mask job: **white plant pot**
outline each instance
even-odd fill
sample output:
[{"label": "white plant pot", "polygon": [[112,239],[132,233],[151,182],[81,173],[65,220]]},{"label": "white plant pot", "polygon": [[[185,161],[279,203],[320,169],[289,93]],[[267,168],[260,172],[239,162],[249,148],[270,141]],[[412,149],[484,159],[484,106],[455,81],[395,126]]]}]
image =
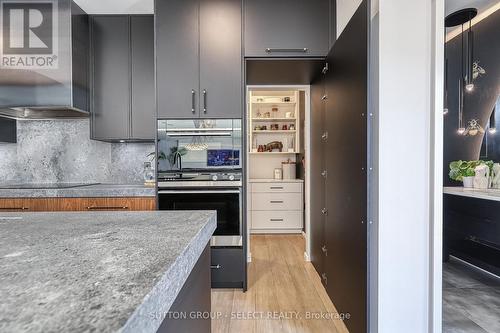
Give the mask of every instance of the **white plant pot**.
[{"label": "white plant pot", "polygon": [[470,176],[468,177],[463,177],[463,187],[466,188],[473,188],[474,182],[474,176]]}]

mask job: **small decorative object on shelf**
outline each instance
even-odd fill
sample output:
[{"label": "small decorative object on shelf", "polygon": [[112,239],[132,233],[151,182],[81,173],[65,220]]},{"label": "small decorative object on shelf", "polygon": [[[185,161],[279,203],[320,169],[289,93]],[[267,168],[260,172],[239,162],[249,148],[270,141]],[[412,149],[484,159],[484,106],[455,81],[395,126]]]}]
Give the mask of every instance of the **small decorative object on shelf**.
[{"label": "small decorative object on shelf", "polygon": [[290,130],[295,130],[295,124],[290,124],[289,129]]},{"label": "small decorative object on shelf", "polygon": [[261,130],[262,126],[258,125],[257,124],[254,128],[255,131]]},{"label": "small decorative object on shelf", "polygon": [[285,123],[282,127],[282,130],[288,130],[288,127]]},{"label": "small decorative object on shelf", "polygon": [[271,152],[276,149],[278,149],[281,153],[283,149],[283,143],[279,141],[274,141],[269,143],[265,145],[265,151],[270,152]]},{"label": "small decorative object on shelf", "polygon": [[287,96],[288,97],[283,97],[283,102],[290,102],[291,100],[291,98]]},{"label": "small decorative object on shelf", "polygon": [[263,117],[266,118],[271,118],[271,113],[269,112],[265,112],[267,113],[264,113]]},{"label": "small decorative object on shelf", "polygon": [[263,145],[259,145],[258,148],[257,152],[264,152],[264,146]]},{"label": "small decorative object on shelf", "polygon": [[144,162],[143,172],[144,184],[144,185],[149,186],[154,186],[155,182],[155,173],[152,167],[152,166],[151,162]]},{"label": "small decorative object on shelf", "polygon": [[271,125],[270,129],[273,130],[279,130],[279,125],[277,124],[271,124]]},{"label": "small decorative object on shelf", "polygon": [[286,112],[285,114],[285,118],[293,118],[293,113],[291,112]]},{"label": "small decorative object on shelf", "polygon": [[489,185],[490,168],[486,165],[482,164],[475,167],[475,174],[473,184],[474,182],[474,188],[481,189],[487,189]]},{"label": "small decorative object on shelf", "polygon": [[499,189],[500,187],[500,163],[494,163],[492,167],[491,176],[491,187],[494,188]]},{"label": "small decorative object on shelf", "polygon": [[271,108],[272,112],[278,112],[279,110],[277,106],[274,106]]},{"label": "small decorative object on shelf", "polygon": [[263,131],[267,130],[267,126],[266,125],[262,125],[264,126],[261,126],[260,130],[264,130]]},{"label": "small decorative object on shelf", "polygon": [[289,157],[288,160],[283,162],[282,161],[283,179],[295,179],[296,177],[296,162],[292,161]]},{"label": "small decorative object on shelf", "polygon": [[274,171],[274,179],[277,180],[282,180],[283,178],[283,172],[281,168],[275,168]]}]

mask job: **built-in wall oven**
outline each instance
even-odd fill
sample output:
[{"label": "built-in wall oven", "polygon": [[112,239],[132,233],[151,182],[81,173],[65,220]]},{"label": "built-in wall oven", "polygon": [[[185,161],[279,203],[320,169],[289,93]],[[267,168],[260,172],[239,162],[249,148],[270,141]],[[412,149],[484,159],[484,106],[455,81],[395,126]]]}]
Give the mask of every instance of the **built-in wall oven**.
[{"label": "built-in wall oven", "polygon": [[242,187],[240,154],[242,146],[241,125],[241,119],[231,119],[203,120],[196,119],[192,120],[160,120],[158,124],[158,204],[160,210],[217,210],[217,227],[211,242],[211,246],[242,246]]},{"label": "built-in wall oven", "polygon": [[212,239],[212,246],[242,246],[242,213],[241,209],[242,203],[241,186],[213,187],[215,186],[203,187],[172,187],[167,185],[167,187],[160,187],[158,193],[160,210],[215,210],[217,213],[217,226]]}]

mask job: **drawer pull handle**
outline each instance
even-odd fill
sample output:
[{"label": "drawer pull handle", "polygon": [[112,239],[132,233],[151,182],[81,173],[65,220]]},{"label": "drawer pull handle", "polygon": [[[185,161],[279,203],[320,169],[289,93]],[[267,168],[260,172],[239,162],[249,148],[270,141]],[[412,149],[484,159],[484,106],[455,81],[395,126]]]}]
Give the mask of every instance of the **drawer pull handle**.
[{"label": "drawer pull handle", "polygon": [[283,203],[283,201],[281,200],[278,200],[274,201],[270,201],[270,203]]},{"label": "drawer pull handle", "polygon": [[270,187],[270,189],[283,189],[283,187],[278,187],[280,186],[272,187],[274,186]]},{"label": "drawer pull handle", "polygon": [[123,210],[127,210],[128,208],[128,206],[89,206],[85,208],[88,210],[118,210],[116,209]]},{"label": "drawer pull handle", "polygon": [[210,265],[211,269],[220,269],[223,267],[219,264],[215,265],[211,265],[211,267]]},{"label": "drawer pull handle", "polygon": [[295,52],[306,53],[308,52],[308,48],[267,48],[265,49],[266,53],[281,52]]},{"label": "drawer pull handle", "polygon": [[22,207],[10,207],[0,208],[0,210],[29,210],[29,207],[24,207],[24,206]]},{"label": "drawer pull handle", "polygon": [[271,222],[282,222],[285,220],[283,219],[270,219]]}]

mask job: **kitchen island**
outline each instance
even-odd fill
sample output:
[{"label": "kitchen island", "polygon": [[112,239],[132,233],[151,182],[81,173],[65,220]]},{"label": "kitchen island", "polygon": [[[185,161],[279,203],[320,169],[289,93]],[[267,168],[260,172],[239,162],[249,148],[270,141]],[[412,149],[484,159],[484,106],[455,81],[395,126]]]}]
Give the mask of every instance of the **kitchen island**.
[{"label": "kitchen island", "polygon": [[157,211],[153,212],[112,212],[0,213],[0,332],[76,332],[87,331],[110,332],[148,332],[167,331],[172,322],[168,318],[169,311],[187,308],[182,296],[194,296],[184,292],[187,283],[190,290],[202,290],[204,299],[199,299],[198,303],[210,304],[210,281],[209,242],[216,225],[216,213],[208,211]]},{"label": "kitchen island", "polygon": [[500,274],[500,189],[475,189],[459,187],[446,187],[443,189],[444,195],[443,207],[444,241],[444,259],[447,260],[449,255],[451,255],[495,274]]}]

